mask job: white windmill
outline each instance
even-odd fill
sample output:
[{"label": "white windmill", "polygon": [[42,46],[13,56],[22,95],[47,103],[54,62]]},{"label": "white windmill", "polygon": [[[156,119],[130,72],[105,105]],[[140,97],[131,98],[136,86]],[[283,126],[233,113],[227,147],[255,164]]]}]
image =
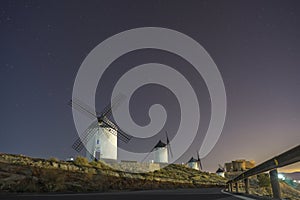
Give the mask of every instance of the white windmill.
[{"label": "white windmill", "polygon": [[[111,122],[111,126],[108,126],[102,122],[97,121],[94,126],[90,126],[89,129],[95,133],[91,135],[91,137],[87,142],[85,148],[86,146],[86,157],[87,157],[89,161],[94,160],[104,159],[107,160],[117,160],[117,139],[118,131],[117,133],[118,128]],[[108,123],[108,119],[104,119],[107,121]]]},{"label": "white windmill", "polygon": [[169,153],[171,157],[173,157],[171,149],[170,143],[167,132],[166,133],[166,143],[165,143],[160,140],[158,142],[152,149],[149,153],[143,160],[142,163],[153,151],[154,155],[154,162],[157,163],[168,163],[168,159]]},{"label": "white windmill", "polygon": [[77,99],[72,99],[69,103],[73,108],[84,113],[88,117],[96,120],[83,132],[82,137],[77,138],[77,139],[72,146],[72,148],[79,152],[86,146],[86,156],[89,161],[102,159],[109,160],[117,160],[117,139],[118,139],[126,143],[133,137],[124,132],[120,129],[112,122],[107,118],[112,112],[112,108],[116,106],[125,96],[120,95],[113,100],[114,103],[110,106],[109,104],[100,114],[97,112],[95,113],[89,106]]},{"label": "white windmill", "polygon": [[193,168],[191,169],[202,170],[202,165],[200,157],[198,151],[197,153],[197,159],[193,158],[195,157],[191,157],[191,158],[187,163],[188,167]]},{"label": "white windmill", "polygon": [[219,168],[217,169],[216,174],[218,174],[220,176],[225,177],[225,166],[223,166],[219,164]]},{"label": "white windmill", "polygon": [[153,150],[154,154],[154,162],[157,163],[168,163],[168,151],[167,144],[162,142],[160,139],[159,141],[155,146]]}]

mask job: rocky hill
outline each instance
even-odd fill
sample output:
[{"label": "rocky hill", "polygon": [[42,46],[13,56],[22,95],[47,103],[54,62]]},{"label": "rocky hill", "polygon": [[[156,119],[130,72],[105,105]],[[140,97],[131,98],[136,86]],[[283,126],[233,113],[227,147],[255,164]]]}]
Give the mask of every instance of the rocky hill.
[{"label": "rocky hill", "polygon": [[54,158],[47,160],[46,159],[32,158],[20,155],[0,154],[0,192],[67,192],[108,191],[131,190],[162,189],[205,187],[224,187],[226,179],[212,173],[202,172],[188,168],[182,165],[172,164],[162,169],[147,173],[127,173],[113,169],[101,162],[88,162],[85,158],[79,157],[73,162],[60,161]]}]

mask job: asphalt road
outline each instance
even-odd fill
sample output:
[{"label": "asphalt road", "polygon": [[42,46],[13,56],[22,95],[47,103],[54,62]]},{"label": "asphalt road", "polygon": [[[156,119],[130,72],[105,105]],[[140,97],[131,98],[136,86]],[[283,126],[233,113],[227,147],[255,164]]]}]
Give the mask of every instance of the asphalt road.
[{"label": "asphalt road", "polygon": [[87,200],[94,200],[98,199],[105,200],[111,200],[115,199],[120,200],[128,199],[133,200],[137,199],[142,200],[156,200],[164,198],[165,199],[179,200],[180,199],[187,200],[191,199],[195,200],[199,199],[210,200],[214,200],[218,199],[225,200],[235,200],[240,199],[227,194],[222,193],[220,188],[200,188],[198,189],[188,189],[166,190],[158,190],[138,191],[126,192],[104,193],[80,193],[58,194],[10,194],[6,195],[0,194],[0,199],[29,200],[33,199],[34,200],[82,200],[80,199]]}]

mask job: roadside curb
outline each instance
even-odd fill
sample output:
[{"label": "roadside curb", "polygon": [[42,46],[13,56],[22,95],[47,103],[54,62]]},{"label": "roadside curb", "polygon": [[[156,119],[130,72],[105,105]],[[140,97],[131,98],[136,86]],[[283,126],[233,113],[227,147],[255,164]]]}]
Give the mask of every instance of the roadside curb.
[{"label": "roadside curb", "polygon": [[244,196],[230,193],[223,190],[220,191],[224,194],[225,194],[233,196],[240,199],[247,200],[256,200],[256,199]]}]

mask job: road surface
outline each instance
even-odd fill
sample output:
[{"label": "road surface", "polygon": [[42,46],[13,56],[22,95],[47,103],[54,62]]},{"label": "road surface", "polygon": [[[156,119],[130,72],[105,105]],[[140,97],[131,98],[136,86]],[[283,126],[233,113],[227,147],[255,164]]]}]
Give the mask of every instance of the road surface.
[{"label": "road surface", "polygon": [[236,200],[241,199],[230,195],[222,193],[221,188],[200,188],[196,189],[188,189],[166,190],[159,190],[137,191],[126,192],[104,193],[80,193],[58,194],[0,194],[0,199],[3,200],[7,199],[21,200],[79,200],[83,199],[84,200],[95,200],[99,199],[104,200],[115,200],[113,199],[121,200],[126,199],[135,200],[158,200],[163,198],[165,199],[180,200],[178,199],[187,200],[191,199],[193,200],[197,200],[201,199],[206,200],[214,200],[218,199],[223,200]]}]

